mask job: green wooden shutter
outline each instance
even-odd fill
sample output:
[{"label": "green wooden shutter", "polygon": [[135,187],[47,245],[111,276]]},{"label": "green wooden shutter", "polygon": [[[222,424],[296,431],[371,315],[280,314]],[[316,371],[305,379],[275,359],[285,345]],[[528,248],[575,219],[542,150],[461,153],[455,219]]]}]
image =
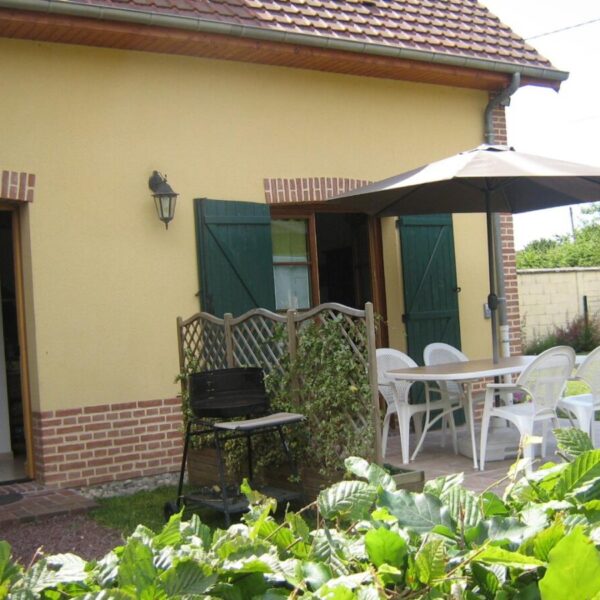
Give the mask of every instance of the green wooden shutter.
[{"label": "green wooden shutter", "polygon": [[195,210],[201,309],[220,317],[229,312],[236,316],[255,308],[275,309],[270,211],[267,205],[255,203],[196,199]]},{"label": "green wooden shutter", "polygon": [[448,214],[402,217],[398,223],[399,227],[402,256],[405,309],[404,320],[406,325],[408,340],[408,353],[417,363],[422,364],[424,347],[431,342],[444,342],[460,348],[460,334],[456,272],[452,220],[452,216]]}]

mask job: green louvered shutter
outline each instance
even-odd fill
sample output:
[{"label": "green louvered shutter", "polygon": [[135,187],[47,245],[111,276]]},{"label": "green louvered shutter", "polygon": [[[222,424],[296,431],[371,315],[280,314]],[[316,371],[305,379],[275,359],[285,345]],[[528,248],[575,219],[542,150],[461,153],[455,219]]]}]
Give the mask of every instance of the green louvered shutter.
[{"label": "green louvered shutter", "polygon": [[196,199],[195,210],[201,309],[219,317],[227,313],[238,316],[254,308],[275,309],[270,211],[267,205],[255,203]]},{"label": "green louvered shutter", "polygon": [[405,310],[404,319],[407,332],[408,353],[418,364],[423,364],[423,348],[431,342],[444,342],[460,349],[460,332],[458,302],[459,289],[457,283],[452,221],[451,214],[402,217],[398,222],[401,243]]}]

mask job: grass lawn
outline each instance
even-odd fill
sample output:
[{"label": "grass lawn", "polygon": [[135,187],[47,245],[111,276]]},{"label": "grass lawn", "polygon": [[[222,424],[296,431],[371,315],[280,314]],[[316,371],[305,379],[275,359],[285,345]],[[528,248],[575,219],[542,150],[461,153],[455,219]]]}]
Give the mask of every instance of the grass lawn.
[{"label": "grass lawn", "polygon": [[589,393],[590,389],[588,385],[581,381],[569,381],[567,384],[564,396],[576,395],[580,394]]},{"label": "grass lawn", "polygon": [[[160,531],[164,525],[163,506],[168,501],[175,502],[177,495],[177,486],[162,486],[150,491],[142,491],[132,495],[97,499],[99,507],[87,513],[91,518],[100,524],[117,530],[125,537],[129,536],[140,523],[156,532]],[[225,521],[222,514],[210,510],[200,509],[195,511],[200,517],[203,522],[213,528],[225,528]]]}]

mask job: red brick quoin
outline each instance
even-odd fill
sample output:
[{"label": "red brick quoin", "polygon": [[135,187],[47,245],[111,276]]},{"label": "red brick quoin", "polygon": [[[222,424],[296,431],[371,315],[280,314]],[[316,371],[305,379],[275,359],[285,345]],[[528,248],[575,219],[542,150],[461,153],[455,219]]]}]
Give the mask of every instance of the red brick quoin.
[{"label": "red brick quoin", "polygon": [[77,487],[158,474],[179,470],[182,453],[182,425],[181,402],[179,398],[163,399],[33,413],[33,431],[36,480],[49,487]]},{"label": "red brick quoin", "polygon": [[35,174],[14,171],[2,170],[0,177],[0,200],[7,200],[28,202],[32,202],[34,198],[34,191],[36,179]]}]

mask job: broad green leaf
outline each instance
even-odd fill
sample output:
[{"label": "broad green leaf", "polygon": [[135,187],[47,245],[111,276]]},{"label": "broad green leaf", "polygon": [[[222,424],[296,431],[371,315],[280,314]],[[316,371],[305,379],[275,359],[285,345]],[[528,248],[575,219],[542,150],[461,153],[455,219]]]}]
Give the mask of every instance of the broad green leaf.
[{"label": "broad green leaf", "polygon": [[59,584],[70,581],[72,577],[79,581],[85,579],[87,575],[85,571],[85,561],[74,555],[66,554],[42,559],[26,571],[20,583],[20,587],[31,592],[38,593],[47,588],[53,588]]},{"label": "broad green leaf", "polygon": [[181,542],[182,536],[180,528],[181,526],[181,511],[171,516],[169,520],[160,533],[155,536],[152,541],[152,546],[157,549],[160,549],[166,546],[176,546]]},{"label": "broad green leaf", "polygon": [[363,586],[356,591],[357,600],[379,600],[380,598],[379,590],[376,587],[372,586],[365,587]]},{"label": "broad green leaf", "polygon": [[376,487],[380,485],[385,489],[392,491],[396,490],[396,485],[390,474],[383,468],[377,464],[369,463],[364,459],[357,457],[347,457],[344,462],[346,469],[351,473],[357,476],[365,479],[372,485]]},{"label": "broad green leaf", "polygon": [[543,561],[548,562],[550,552],[559,541],[565,536],[565,528],[559,520],[546,529],[538,533],[533,539],[533,549],[535,557]]},{"label": "broad green leaf", "polygon": [[221,566],[222,570],[232,573],[242,574],[255,573],[272,573],[276,566],[277,558],[270,554],[264,554],[260,555],[249,555],[233,559],[224,560]]},{"label": "broad green leaf", "polygon": [[68,553],[66,554],[59,554],[50,556],[46,559],[48,567],[56,573],[57,581],[66,582],[79,582],[84,581],[87,577],[87,564],[85,560],[73,554]]},{"label": "broad green leaf", "polygon": [[548,524],[549,519],[547,510],[545,506],[532,504],[521,510],[520,517],[524,524],[525,524],[532,530],[536,532],[546,527]]},{"label": "broad green leaf", "polygon": [[446,558],[445,549],[443,541],[434,539],[429,541],[420,548],[415,558],[416,573],[419,580],[426,585],[431,585],[444,577],[445,573]]},{"label": "broad green leaf", "polygon": [[98,562],[96,569],[96,579],[101,586],[107,588],[112,587],[118,576],[119,559],[116,553],[114,551],[109,553]]},{"label": "broad green leaf", "polygon": [[391,514],[387,508],[383,507],[378,507],[371,513],[371,518],[375,521],[380,521],[386,523],[396,523],[397,519]]},{"label": "broad green leaf", "polygon": [[559,477],[554,490],[557,498],[561,500],[570,492],[572,492],[583,485],[587,482],[600,476],[600,450],[592,450],[580,455],[571,463],[566,466]]},{"label": "broad green leaf", "polygon": [[83,596],[83,600],[139,600],[139,597],[134,589],[129,592],[124,590],[116,589],[110,589],[108,590],[103,590],[98,592],[85,594],[85,596]]},{"label": "broad green leaf", "polygon": [[454,541],[458,539],[459,536],[456,531],[446,526],[442,525],[437,525],[431,529],[431,533],[448,538]]},{"label": "broad green leaf", "polygon": [[0,541],[0,599],[2,596],[2,586],[4,585],[6,589],[17,580],[20,574],[21,570],[16,563],[11,560],[11,547],[7,541]]},{"label": "broad green leaf", "polygon": [[491,492],[485,492],[480,497],[484,519],[495,516],[505,516],[509,514],[509,509],[501,499],[495,494]]},{"label": "broad green leaf", "polygon": [[576,528],[556,544],[549,553],[549,560],[546,572],[539,585],[541,594],[543,600],[582,600],[593,598],[600,590],[600,553],[588,537],[584,535],[580,528]]},{"label": "broad green leaf", "polygon": [[186,527],[186,533],[189,531],[192,535],[200,539],[204,550],[208,550],[211,546],[213,534],[211,528],[204,524],[200,519],[197,514],[193,514],[189,520],[184,522],[184,526]]},{"label": "broad green leaf", "polygon": [[298,542],[298,538],[295,538],[291,530],[287,527],[282,527],[272,519],[261,524],[260,533],[260,537],[276,545],[280,552],[287,552],[289,547],[296,556],[307,557],[310,548],[303,542]]},{"label": "broad green leaf", "polygon": [[376,491],[374,487],[364,482],[358,481],[342,481],[321,492],[318,497],[318,506],[322,516],[327,519],[344,516],[356,519],[365,516],[372,505],[376,497]]},{"label": "broad green leaf", "polygon": [[268,589],[260,596],[261,600],[280,600],[283,598],[289,598],[289,593],[286,589],[273,588]]},{"label": "broad green leaf", "polygon": [[427,481],[424,485],[423,492],[440,498],[444,496],[452,489],[463,484],[465,474],[461,473],[449,475],[438,477],[432,480]]},{"label": "broad green leaf", "polygon": [[231,583],[219,582],[214,587],[211,591],[213,595],[210,596],[210,598],[218,598],[221,600],[245,600],[239,587]]},{"label": "broad green leaf", "polygon": [[453,527],[447,508],[443,506],[439,499],[428,494],[415,494],[402,490],[391,493],[384,490],[380,495],[380,505],[388,509],[391,514],[395,516],[401,526],[418,533],[424,533],[429,531],[437,525],[443,525],[447,527]]},{"label": "broad green leaf", "polygon": [[[352,591],[366,583],[370,583],[372,579],[371,574],[367,572],[360,572],[331,579],[323,586],[317,590],[319,594],[319,598],[335,599],[356,598]],[[347,593],[353,594],[348,597]],[[334,591],[334,595],[330,594]]]},{"label": "broad green leaf", "polygon": [[309,540],[310,533],[310,529],[307,523],[301,516],[296,513],[288,512],[285,516],[285,520],[290,526],[292,531],[295,536],[300,538],[305,541]]},{"label": "broad green leaf", "polygon": [[267,582],[261,573],[249,573],[251,574],[240,573],[236,578],[234,574],[233,582],[240,593],[240,595],[244,600],[262,596],[271,586],[271,584]]},{"label": "broad green leaf", "polygon": [[592,500],[583,504],[583,509],[588,520],[591,524],[595,524],[600,522],[600,500]]},{"label": "broad green leaf", "polygon": [[382,527],[378,529],[373,529],[367,532],[364,539],[368,556],[372,563],[377,567],[386,564],[396,567],[401,567],[407,552],[407,545],[404,539],[397,533]]},{"label": "broad green leaf", "polygon": [[348,545],[346,540],[343,535],[336,531],[331,531],[328,529],[321,529],[315,537],[313,548],[313,553],[315,557],[325,561],[329,564],[335,576],[347,576],[350,572],[347,566],[348,556]]},{"label": "broad green leaf", "polygon": [[153,563],[153,555],[151,549],[139,540],[132,537],[129,540],[123,551],[118,569],[118,576],[119,586],[123,588],[131,587],[141,592],[147,587],[152,585],[156,576],[156,569]]},{"label": "broad green leaf", "polygon": [[487,546],[482,551],[477,553],[473,558],[473,562],[482,562],[488,564],[499,564],[507,567],[527,570],[545,565],[545,563],[536,558],[519,553],[506,550],[497,546]]},{"label": "broad green leaf", "polygon": [[326,564],[319,562],[305,562],[302,566],[303,575],[307,585],[313,591],[317,590],[333,577],[331,570]]},{"label": "broad green leaf", "polygon": [[490,569],[479,563],[473,562],[471,565],[471,570],[475,581],[486,598],[495,598],[500,585],[500,581],[492,569]]},{"label": "broad green leaf", "polygon": [[161,574],[160,579],[163,588],[169,598],[180,595],[204,594],[217,580],[217,575],[206,575],[202,567],[198,563],[191,559],[187,559],[179,562],[173,567]]},{"label": "broad green leaf", "polygon": [[473,544],[482,545],[487,540],[497,541],[506,540],[516,545],[520,545],[528,533],[528,528],[517,519],[512,517],[508,518],[496,517],[481,522],[475,527],[465,531],[465,539],[468,544]]},{"label": "broad green leaf", "polygon": [[566,499],[574,499],[580,503],[587,503],[596,499],[600,498],[600,475],[587,481],[572,492],[566,495]]},{"label": "broad green leaf", "polygon": [[580,487],[585,483],[600,476],[600,449],[586,452],[577,457],[572,463],[568,464],[561,474],[556,484],[555,489],[556,497],[560,499],[564,498],[566,494],[575,490]]},{"label": "broad green leaf", "polygon": [[442,501],[448,508],[453,519],[461,529],[467,529],[476,526],[482,518],[480,503],[475,495],[464,488],[458,486],[454,486],[443,496]]},{"label": "broad green leaf", "polygon": [[384,585],[392,585],[397,584],[402,582],[403,578],[403,571],[392,566],[388,564],[382,564],[378,569],[378,575]]},{"label": "broad green leaf", "polygon": [[557,443],[557,448],[561,451],[574,458],[590,450],[593,450],[593,445],[588,434],[577,428],[561,428],[552,430]]}]

